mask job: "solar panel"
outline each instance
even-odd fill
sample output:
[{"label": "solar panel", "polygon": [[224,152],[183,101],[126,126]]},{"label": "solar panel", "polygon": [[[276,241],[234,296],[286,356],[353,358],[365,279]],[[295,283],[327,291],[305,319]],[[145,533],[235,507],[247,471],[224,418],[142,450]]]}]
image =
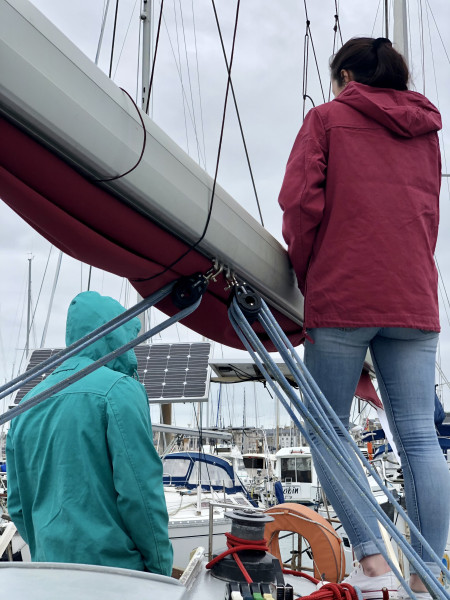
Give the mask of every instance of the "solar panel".
[{"label": "solar panel", "polygon": [[157,344],[136,346],[135,350],[138,361],[138,373],[140,382],[145,386],[150,402],[180,402],[207,401],[209,389],[209,372],[208,365],[211,345],[207,343],[180,343],[176,344]]},{"label": "solar panel", "polygon": [[[147,345],[139,345],[134,348],[138,362],[138,372],[139,380],[145,387],[150,403],[196,402],[201,401],[207,401],[209,391],[210,375],[208,367],[211,345],[205,342],[200,343],[162,343]],[[30,370],[53,355],[58,353],[62,349],[40,349],[32,352],[26,371]],[[15,405],[36,385],[52,372],[50,368],[46,373],[27,383],[17,391],[14,401]]]}]

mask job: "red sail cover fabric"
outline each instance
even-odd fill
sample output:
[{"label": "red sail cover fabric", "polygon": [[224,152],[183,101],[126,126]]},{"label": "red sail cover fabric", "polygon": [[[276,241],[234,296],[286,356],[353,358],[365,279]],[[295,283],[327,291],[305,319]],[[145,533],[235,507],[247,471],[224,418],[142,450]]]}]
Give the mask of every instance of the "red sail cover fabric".
[{"label": "red sail cover fabric", "polygon": [[[0,118],[0,198],[46,239],[67,254],[85,263],[126,278],[142,296],[146,297],[167,283],[183,275],[191,275],[198,271],[205,273],[211,268],[211,262],[197,251],[192,251],[170,271],[151,280],[137,281],[155,276],[180,256],[188,247],[185,243],[109,193],[86,179],[61,159],[5,119]],[[229,321],[227,313],[227,302],[230,291],[224,291],[225,281],[221,278],[215,283],[211,282],[199,308],[182,323],[207,338],[231,347],[242,348],[242,344]],[[295,346],[301,341],[301,328],[285,316],[273,310],[276,318]],[[169,297],[156,306],[168,316],[178,311]],[[258,323],[253,326],[269,350],[274,350]]]},{"label": "red sail cover fabric", "polygon": [[383,404],[378,396],[368,372],[363,370],[354,396],[366,401],[375,408],[379,408],[384,409]]}]

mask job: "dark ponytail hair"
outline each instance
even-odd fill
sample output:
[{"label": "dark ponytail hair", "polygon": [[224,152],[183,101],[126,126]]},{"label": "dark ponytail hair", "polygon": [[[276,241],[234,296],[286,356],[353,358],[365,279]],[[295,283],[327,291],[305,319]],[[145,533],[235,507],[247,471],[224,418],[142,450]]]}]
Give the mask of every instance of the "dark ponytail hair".
[{"label": "dark ponytail hair", "polygon": [[352,72],[353,80],[360,83],[375,87],[390,88],[398,90],[407,90],[409,71],[403,56],[393,48],[390,40],[386,38],[378,38],[361,37],[349,39],[332,58],[330,64],[331,76],[341,87],[345,84],[340,72],[344,69]]}]

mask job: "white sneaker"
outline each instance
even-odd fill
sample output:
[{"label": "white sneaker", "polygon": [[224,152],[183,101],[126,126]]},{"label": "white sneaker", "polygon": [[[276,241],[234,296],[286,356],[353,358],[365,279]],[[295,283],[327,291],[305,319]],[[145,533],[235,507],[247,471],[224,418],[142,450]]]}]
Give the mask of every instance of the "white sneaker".
[{"label": "white sneaker", "polygon": [[[427,592],[414,592],[414,594],[417,600],[433,600],[431,594]],[[408,593],[406,591],[403,587],[404,586],[400,586],[398,589],[399,594],[398,598],[400,599],[398,600],[412,600]]]},{"label": "white sneaker", "polygon": [[[364,574],[362,567],[359,563],[355,568],[341,583],[346,583],[360,590],[363,598],[363,600],[383,600],[383,589],[387,589],[390,599],[397,600],[400,596],[398,589],[399,582],[392,571],[390,571],[380,576],[370,577]],[[429,600],[425,598],[422,600]]]}]

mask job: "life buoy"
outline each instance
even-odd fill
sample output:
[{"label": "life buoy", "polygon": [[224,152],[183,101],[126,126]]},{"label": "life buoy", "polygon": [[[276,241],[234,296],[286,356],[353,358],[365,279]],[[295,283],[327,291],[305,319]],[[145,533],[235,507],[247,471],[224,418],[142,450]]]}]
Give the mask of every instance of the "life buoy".
[{"label": "life buoy", "polygon": [[266,524],[264,537],[269,548],[269,552],[282,561],[279,546],[279,532],[284,531],[296,533],[304,538],[309,542],[313,556],[314,568],[314,577],[331,582],[340,582],[344,576],[345,565],[343,544],[341,539],[327,520],[313,510],[300,504],[292,503],[283,503],[268,509],[264,511],[275,519],[271,522]]}]

